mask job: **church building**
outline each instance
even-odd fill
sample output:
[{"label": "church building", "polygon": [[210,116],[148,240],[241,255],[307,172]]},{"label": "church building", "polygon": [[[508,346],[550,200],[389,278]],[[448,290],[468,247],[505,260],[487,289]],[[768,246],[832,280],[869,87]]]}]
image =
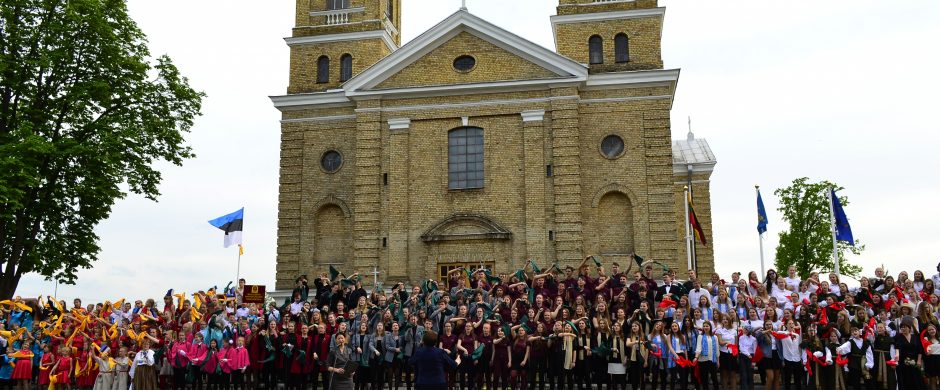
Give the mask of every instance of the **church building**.
[{"label": "church building", "polygon": [[632,252],[673,268],[684,278],[688,266],[684,187],[691,186],[695,210],[708,244],[694,243],[697,270],[705,277],[714,271],[709,182],[716,160],[707,143],[691,135],[672,142],[670,115],[680,70],[663,68],[661,40],[665,11],[655,0],[558,0],[557,15],[550,17],[556,49],[547,49],[485,20],[462,8],[406,44],[401,45],[401,0],[296,0],[296,18],[292,36],[285,39],[290,49],[289,84],[285,95],[270,98],[282,115],[276,289],[290,289],[297,275],[321,273],[331,265],[348,274],[359,271],[371,285],[373,271],[384,284],[441,277],[456,266],[489,267],[500,273],[512,273],[531,258],[542,267],[576,265],[591,254],[606,263],[630,264]]}]

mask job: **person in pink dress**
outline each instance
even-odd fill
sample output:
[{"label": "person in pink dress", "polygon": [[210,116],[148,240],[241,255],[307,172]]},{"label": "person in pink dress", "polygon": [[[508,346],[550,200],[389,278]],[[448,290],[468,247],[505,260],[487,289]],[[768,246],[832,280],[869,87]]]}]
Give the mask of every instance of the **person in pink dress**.
[{"label": "person in pink dress", "polygon": [[248,351],[245,347],[245,337],[239,337],[235,348],[229,349],[227,358],[228,360],[227,364],[231,373],[231,384],[236,389],[245,389],[245,373],[250,364]]},{"label": "person in pink dress", "polygon": [[218,371],[221,388],[228,389],[230,384],[232,371],[232,367],[230,364],[231,359],[230,358],[231,352],[235,347],[232,340],[227,338],[223,338],[223,345],[219,352],[219,369]]},{"label": "person in pink dress", "polygon": [[207,376],[208,388],[219,388],[221,384],[221,371],[219,367],[221,352],[215,339],[210,340],[207,352],[204,358],[199,360],[203,361],[201,371]]},{"label": "person in pink dress", "polygon": [[177,341],[171,345],[168,355],[169,363],[173,371],[173,381],[175,388],[185,388],[186,384],[186,370],[188,367],[190,360],[188,356],[190,347],[191,344],[187,342],[187,334],[183,332],[179,332],[177,336]]},{"label": "person in pink dress", "polygon": [[204,374],[200,367],[208,355],[208,347],[204,342],[204,336],[200,333],[195,333],[193,345],[188,346],[187,355],[190,359],[192,364],[191,367],[194,376],[193,383],[193,388],[202,388],[204,381]]}]

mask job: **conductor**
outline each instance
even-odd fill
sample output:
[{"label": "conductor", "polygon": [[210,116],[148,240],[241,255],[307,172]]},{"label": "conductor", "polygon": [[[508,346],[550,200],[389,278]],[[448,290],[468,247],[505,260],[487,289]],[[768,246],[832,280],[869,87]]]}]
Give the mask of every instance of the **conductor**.
[{"label": "conductor", "polygon": [[417,390],[447,390],[445,370],[454,370],[460,363],[462,359],[458,356],[455,361],[441,349],[437,347],[438,341],[438,334],[432,331],[428,331],[423,335],[422,345],[409,360],[409,364],[415,367],[416,375],[415,385]]}]

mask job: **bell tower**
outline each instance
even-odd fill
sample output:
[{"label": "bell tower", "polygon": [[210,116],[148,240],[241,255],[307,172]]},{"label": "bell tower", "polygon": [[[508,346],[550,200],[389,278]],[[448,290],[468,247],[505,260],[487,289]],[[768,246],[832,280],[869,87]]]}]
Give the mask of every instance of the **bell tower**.
[{"label": "bell tower", "polygon": [[557,52],[578,62],[588,65],[590,74],[638,70],[663,69],[661,54],[661,37],[665,8],[658,7],[658,0],[560,0],[556,15],[551,17]]},{"label": "bell tower", "polygon": [[288,94],[319,92],[337,88],[343,83],[400,47],[401,0],[296,0],[296,15],[291,37],[285,39],[290,49],[290,72]]}]

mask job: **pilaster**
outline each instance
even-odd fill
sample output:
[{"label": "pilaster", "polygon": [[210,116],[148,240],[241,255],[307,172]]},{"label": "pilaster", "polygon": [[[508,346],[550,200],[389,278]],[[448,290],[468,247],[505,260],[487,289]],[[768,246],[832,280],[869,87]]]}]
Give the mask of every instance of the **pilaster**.
[{"label": "pilaster", "polygon": [[[557,260],[561,263],[575,265],[583,258],[582,190],[581,177],[581,155],[578,104],[576,99],[558,99],[551,102],[552,149],[554,172],[553,182],[556,238],[555,247]],[[552,97],[577,95],[576,88],[557,88],[552,90]]]},{"label": "pilaster", "polygon": [[300,240],[301,224],[301,208],[303,192],[302,186],[303,170],[303,132],[292,128],[288,125],[283,125],[281,133],[278,221],[276,280],[275,288],[280,289],[287,289],[292,288],[294,279],[301,274]]},{"label": "pilaster", "polygon": [[545,110],[536,110],[521,112],[523,133],[524,157],[525,225],[525,259],[534,259],[541,264],[545,264],[548,247],[545,205],[545,183],[546,185],[544,138],[545,131],[544,124]]},{"label": "pilaster", "polygon": [[397,280],[406,280],[411,271],[417,271],[417,266],[409,261],[409,228],[410,224],[409,193],[409,169],[410,163],[409,142],[411,120],[406,118],[395,118],[387,121],[389,127],[388,164],[386,169],[388,176],[388,209],[385,216],[387,223],[388,267],[386,275]]},{"label": "pilaster", "polygon": [[652,259],[669,261],[677,258],[676,241],[677,235],[675,219],[674,200],[672,148],[670,128],[669,109],[644,111],[643,120],[643,138],[646,166],[647,200],[649,223],[650,251],[649,255]]},{"label": "pilaster", "polygon": [[359,102],[357,106],[356,153],[356,170],[354,184],[354,214],[353,227],[354,249],[355,258],[353,262],[358,272],[365,274],[372,271],[372,267],[378,265],[380,241],[381,201],[381,132],[382,128],[381,115],[378,111],[360,111],[360,109],[377,108],[381,103],[377,100],[367,100]]}]

